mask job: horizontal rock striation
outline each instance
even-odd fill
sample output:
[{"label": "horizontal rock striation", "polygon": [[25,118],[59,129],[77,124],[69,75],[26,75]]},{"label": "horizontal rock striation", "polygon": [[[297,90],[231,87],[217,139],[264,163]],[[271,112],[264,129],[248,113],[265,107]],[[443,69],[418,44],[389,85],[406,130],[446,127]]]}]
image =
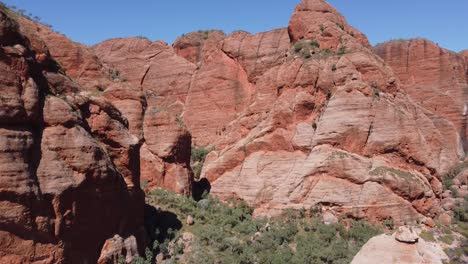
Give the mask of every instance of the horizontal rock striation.
[{"label": "horizontal rock striation", "polygon": [[[144,194],[139,186],[138,156],[140,144],[137,138],[128,132],[128,122],[115,107],[106,100],[82,93],[86,89],[64,74],[45,43],[35,37],[20,23],[26,19],[0,6],[0,86],[2,91],[0,95],[0,257],[1,263],[92,263],[97,261],[104,241],[116,234],[126,237],[139,232],[143,225]],[[139,251],[144,249],[145,237],[138,234]],[[72,63],[82,63],[73,59]]]},{"label": "horizontal rock striation", "polygon": [[[451,86],[466,80],[466,69],[460,56],[427,46],[427,54],[440,54],[445,60],[433,70],[442,69],[437,75],[428,73],[420,78],[430,77],[449,90],[444,98],[458,102],[444,101],[446,106],[457,108],[456,115],[449,111],[442,113],[434,110],[425,98],[438,96],[419,93],[422,97],[414,95],[407,82],[414,79],[400,75],[402,70],[376,55],[364,34],[349,25],[339,12],[322,0],[305,0],[297,6],[287,28],[256,34],[240,31],[227,35],[219,31],[198,31],[182,36],[172,45],[135,38],[109,40],[92,47],[105,66],[115,68],[133,85],[141,88],[146,97],[149,108],[159,108],[178,114],[178,119],[191,132],[195,146],[216,147],[207,157],[201,175],[210,182],[212,193],[222,198],[235,197],[244,199],[255,208],[257,214],[274,214],[286,208],[298,208],[316,206],[329,207],[346,216],[357,218],[369,218],[377,221],[392,218],[398,223],[409,222],[436,216],[440,211],[441,175],[449,170],[464,156],[460,108],[462,100],[461,89]],[[153,162],[154,170],[161,170],[161,163]],[[411,62],[418,67],[426,57]],[[398,61],[398,54],[407,54],[402,52],[388,56]],[[378,46],[375,50],[381,56]]]}]

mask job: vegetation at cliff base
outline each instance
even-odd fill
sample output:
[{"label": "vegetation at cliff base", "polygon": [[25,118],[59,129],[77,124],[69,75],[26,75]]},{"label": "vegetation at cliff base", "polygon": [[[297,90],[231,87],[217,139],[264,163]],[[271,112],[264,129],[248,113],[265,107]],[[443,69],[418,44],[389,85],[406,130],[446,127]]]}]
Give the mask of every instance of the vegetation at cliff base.
[{"label": "vegetation at cliff base", "polygon": [[[317,209],[305,210],[287,210],[280,216],[273,218],[254,218],[252,209],[245,202],[233,199],[224,203],[210,196],[206,196],[198,202],[190,198],[178,195],[164,190],[159,189],[147,194],[147,203],[159,208],[159,214],[172,215],[174,221],[178,221],[179,228],[170,227],[156,223],[150,223],[148,230],[153,233],[152,237],[155,241],[152,251],[148,256],[152,257],[162,253],[174,263],[322,263],[350,263],[353,257],[370,238],[380,233],[381,230],[362,221],[350,221],[346,226],[342,223],[325,225],[316,214]],[[193,239],[188,247],[178,242],[185,233],[193,234]],[[194,221],[190,225],[185,222],[188,217],[192,217]],[[160,236],[167,233],[167,237]]]},{"label": "vegetation at cliff base", "polygon": [[215,148],[206,148],[202,147],[192,146],[191,155],[191,160],[193,171],[195,175],[195,177],[197,180],[200,176],[204,163],[206,156]]}]

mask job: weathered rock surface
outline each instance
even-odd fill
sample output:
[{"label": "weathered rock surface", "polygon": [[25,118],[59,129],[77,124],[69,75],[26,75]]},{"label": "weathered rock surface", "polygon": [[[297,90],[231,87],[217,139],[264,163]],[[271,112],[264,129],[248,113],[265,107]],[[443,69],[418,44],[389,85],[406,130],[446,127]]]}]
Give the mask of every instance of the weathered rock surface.
[{"label": "weathered rock surface", "polygon": [[146,141],[140,152],[141,160],[141,177],[143,181],[148,181],[148,187],[163,187],[187,195],[191,193],[192,177],[189,161],[190,161],[191,137],[184,124],[176,117],[168,112],[153,108],[149,108],[146,112],[144,122],[144,133]]},{"label": "weathered rock surface", "polygon": [[[434,114],[433,120],[442,119],[449,121],[451,123],[440,123],[439,127],[451,130],[450,126],[454,125],[459,136],[456,141],[452,139],[447,140],[447,144],[456,145],[461,141],[466,152],[467,148],[467,138],[466,119],[468,103],[468,65],[463,53],[458,54],[442,48],[430,41],[423,39],[415,39],[413,40],[400,40],[383,43],[375,47],[374,51],[381,57],[394,69],[395,73],[402,82],[402,87],[414,100],[428,111]],[[446,134],[448,131],[442,131]]]},{"label": "weathered rock surface", "polygon": [[[130,235],[143,225],[144,194],[139,187],[139,172],[132,161],[138,158],[139,142],[127,129],[127,122],[109,102],[77,93],[84,89],[51,65],[57,65],[48,52],[48,46],[31,35],[23,35],[15,18],[19,20],[24,19],[0,6],[0,41],[2,45],[0,52],[0,86],[2,90],[0,94],[0,198],[0,263],[92,263],[96,261],[105,240],[115,234]],[[143,237],[139,237],[138,251],[144,249]],[[45,45],[38,48],[38,42]]]},{"label": "weathered rock surface", "polygon": [[340,27],[349,28],[343,18],[323,1],[303,1],[298,7],[290,22],[289,31],[294,40],[313,38],[322,46],[320,25],[326,24],[340,32],[329,35],[323,47],[336,50],[341,48],[332,43],[343,43],[343,38],[347,38],[347,52],[338,52],[327,56],[319,55],[305,58],[291,50],[288,57],[256,78],[256,92],[249,107],[235,121],[230,123],[225,134],[215,144],[218,150],[208,156],[202,173],[211,183],[211,192],[223,198],[233,196],[242,198],[255,207],[258,214],[271,214],[283,209],[309,207],[319,204],[329,207],[345,215],[380,220],[390,217],[398,223],[415,220],[424,215],[434,217],[440,212],[437,195],[441,190],[432,186],[440,186],[439,175],[453,166],[462,154],[456,128],[445,119],[436,117],[401,91],[400,82],[390,69],[374,54],[358,32],[346,33]]},{"label": "weathered rock surface", "polygon": [[396,240],[400,242],[405,243],[413,244],[418,242],[419,241],[419,237],[415,230],[410,226],[411,227],[405,226],[399,226],[397,230],[394,235]]},{"label": "weathered rock surface", "polygon": [[113,264],[119,262],[119,257],[124,258],[127,263],[131,263],[138,254],[138,245],[137,240],[134,236],[130,236],[125,239],[118,235],[116,235],[105,242],[101,252],[101,254],[97,262],[99,264]]},{"label": "weathered rock surface", "polygon": [[[123,123],[115,122],[110,119],[107,113],[100,108],[101,106],[87,102],[78,102],[83,105],[86,117],[93,131],[100,137],[108,135],[107,144],[111,156],[115,157],[116,166],[124,173],[141,174],[144,182],[148,181],[147,188],[164,187],[174,191],[187,194],[191,193],[192,173],[189,164],[190,155],[169,156],[174,153],[152,157],[144,150],[140,151],[140,143],[160,137],[159,131],[150,128],[144,129],[144,123],[151,123],[152,115],[146,110],[155,112],[156,106],[161,109],[165,109],[166,105],[157,100],[158,96],[154,92],[142,88],[146,75],[163,74],[158,69],[150,71],[151,65],[145,65],[147,57],[154,57],[156,53],[163,53],[160,61],[168,62],[164,67],[173,63],[167,60],[167,45],[160,43],[153,45],[150,41],[135,37],[130,44],[124,48],[119,46],[118,40],[112,41],[111,51],[116,46],[119,51],[126,52],[126,56],[130,55],[130,51],[137,52],[151,46],[147,53],[141,54],[142,64],[138,64],[138,59],[133,60],[137,65],[128,64],[128,60],[121,54],[116,54],[125,59],[114,64],[105,65],[100,61],[91,48],[74,42],[45,26],[22,17],[18,17],[21,27],[36,49],[46,56],[52,56],[60,65],[60,70],[66,72],[73,82],[51,73],[48,79],[52,86],[60,88],[54,88],[57,94],[86,91],[86,95],[106,104],[106,109],[121,113]],[[190,152],[190,140],[189,132],[181,133],[177,128],[175,118],[181,114],[177,104],[174,108],[168,109],[171,113],[171,124],[163,132],[168,135],[172,134],[173,140],[166,143],[168,148],[176,148],[180,151]],[[162,170],[155,170],[152,164],[160,162],[162,166]],[[43,61],[44,67],[53,68],[51,62]],[[122,132],[122,125],[128,128],[129,132]],[[137,152],[142,152],[142,160],[135,160],[141,155]],[[150,83],[147,87],[153,87],[154,83]],[[127,164],[134,167],[127,167],[121,164]],[[181,72],[187,70],[180,66]],[[143,68],[144,72],[136,73]],[[169,93],[175,92],[170,88]],[[153,152],[157,147],[152,148]],[[163,52],[166,47],[166,53]]]},{"label": "weathered rock surface", "polygon": [[335,51],[343,47],[347,49],[351,49],[360,48],[360,46],[371,47],[366,37],[360,32],[349,25],[347,23],[344,17],[333,7],[324,1],[312,0],[304,0],[297,6],[289,24],[288,30],[291,37],[292,41],[297,41],[303,39],[314,39],[319,43],[321,48],[327,48]]},{"label": "weathered rock surface", "polygon": [[400,264],[427,263],[435,264],[439,263],[441,264],[448,260],[447,256],[439,245],[435,243],[427,242],[420,238],[417,243],[409,244],[400,242],[395,239],[395,235],[392,236],[383,234],[373,238],[368,241],[353,259],[351,263],[356,264],[385,263],[391,264],[396,263]]},{"label": "weathered rock surface", "polygon": [[[222,198],[233,196],[244,199],[256,209],[256,214],[273,214],[285,208],[299,208],[320,205],[325,206],[336,214],[378,220],[393,218],[395,223],[412,222],[424,216],[435,217],[440,213],[441,175],[453,167],[464,154],[460,134],[461,122],[455,122],[454,115],[443,115],[435,111],[412,95],[406,85],[407,79],[402,79],[373,52],[366,37],[348,24],[339,12],[322,0],[304,0],[296,9],[287,28],[256,34],[239,31],[228,35],[218,31],[199,31],[182,36],[170,47],[165,43],[136,38],[116,39],[108,40],[93,47],[94,51],[106,67],[116,69],[135,87],[140,87],[147,101],[146,111],[168,112],[192,134],[196,146],[214,146],[215,150],[207,156],[201,175],[210,182],[212,193]],[[167,132],[160,142],[146,143],[141,150],[142,175],[153,172],[160,186],[169,186],[178,176],[167,179],[163,152],[165,142],[175,142],[176,133],[170,136]],[[461,66],[462,60],[458,59],[459,66],[440,76],[456,76],[456,81],[462,83]],[[159,126],[152,115],[145,115],[146,130]],[[159,131],[178,130],[176,126],[169,124],[167,128],[153,128]],[[175,171],[183,171],[184,166],[175,166]]]},{"label": "weathered rock surface", "polygon": [[[30,40],[32,47],[36,52],[36,60],[45,67],[52,70],[58,68],[63,71],[66,71],[67,76],[70,77],[81,86],[81,89],[90,90],[94,91],[99,90],[109,85],[108,70],[103,68],[101,63],[91,49],[83,44],[74,42],[62,34],[55,32],[50,28],[46,26],[28,19],[22,16],[17,15],[16,18],[20,25],[21,32]],[[54,61],[46,60],[49,56],[53,57]]]},{"label": "weathered rock surface", "polygon": [[[297,7],[287,28],[256,34],[237,32],[227,35],[219,31],[199,31],[182,36],[172,46],[160,41],[154,42],[141,38],[110,39],[91,48],[75,43],[43,26],[18,16],[19,27],[2,8],[0,15],[0,139],[0,262],[21,263],[27,262],[66,263],[70,260],[112,262],[117,254],[127,252],[127,259],[132,258],[141,239],[137,233],[142,223],[143,197],[140,187],[140,177],[147,188],[163,187],[186,195],[191,194],[193,175],[190,165],[190,145],[215,148],[206,158],[201,176],[210,182],[211,193],[221,198],[237,197],[248,201],[258,215],[273,215],[287,208],[323,207],[331,223],[341,216],[380,221],[391,218],[395,224],[410,223],[425,217],[436,218],[450,201],[440,200],[443,195],[441,176],[463,158],[466,147],[466,53],[454,54],[424,40],[416,40],[383,44],[372,51],[366,37],[348,24],[342,15],[323,0],[304,0]],[[392,239],[397,255],[404,251],[399,263],[438,258],[429,253],[422,258],[416,252],[427,252],[427,245],[420,241],[410,248]]]}]

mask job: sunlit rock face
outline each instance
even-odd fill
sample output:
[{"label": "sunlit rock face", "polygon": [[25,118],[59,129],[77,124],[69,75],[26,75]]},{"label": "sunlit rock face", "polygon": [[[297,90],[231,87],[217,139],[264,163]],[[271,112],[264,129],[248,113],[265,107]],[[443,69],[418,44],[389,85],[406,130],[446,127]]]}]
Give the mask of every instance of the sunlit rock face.
[{"label": "sunlit rock face", "polygon": [[[346,216],[379,220],[391,218],[400,223],[436,216],[439,212],[441,186],[440,175],[453,167],[464,154],[460,103],[449,103],[457,109],[457,114],[432,109],[425,98],[438,96],[422,93],[423,99],[414,94],[400,68],[392,62],[405,52],[383,55],[380,47],[372,48],[364,34],[347,24],[346,19],[335,9],[322,0],[307,0],[297,6],[287,28],[256,34],[240,31],[227,35],[219,31],[200,31],[181,36],[171,47],[165,43],[132,38],[108,40],[92,48],[104,65],[117,68],[132,85],[141,87],[145,94],[149,108],[160,108],[175,114],[191,134],[194,145],[216,148],[206,158],[201,176],[210,182],[212,193],[222,198],[235,197],[243,199],[256,208],[256,214],[273,215],[286,208],[300,208],[321,205]],[[433,67],[445,68],[439,77],[427,73],[440,86],[429,89],[439,90],[466,79],[465,63],[460,56],[447,52],[446,61]],[[446,96],[462,102],[460,86]],[[162,172],[162,161],[151,162],[152,170]],[[428,49],[429,64],[438,59],[430,56],[440,51]],[[410,63],[422,66],[425,57]]]},{"label": "sunlit rock face", "polygon": [[[422,39],[414,39],[412,40],[401,40],[386,42],[375,47],[374,51],[381,57],[394,69],[395,73],[401,81],[403,89],[410,95],[413,100],[419,104],[436,117],[440,117],[441,120],[450,122],[447,124],[440,123],[450,130],[453,125],[459,135],[458,140],[462,142],[465,152],[468,146],[466,142],[467,135],[466,122],[468,99],[468,65],[466,59],[468,53],[465,51],[458,54],[442,48],[436,44],[428,40]],[[452,145],[460,143],[452,139],[446,143]]]},{"label": "sunlit rock face", "polygon": [[257,34],[240,31],[227,35],[219,31],[199,31],[182,36],[172,44],[140,38],[123,38],[107,40],[92,47],[78,44],[44,26],[2,9],[0,13],[0,140],[0,263],[70,263],[71,258],[81,263],[105,262],[126,250],[128,260],[145,248],[142,232],[144,196],[141,185],[149,190],[161,187],[189,196],[194,190],[190,158],[192,145],[214,150],[206,156],[201,174],[212,194],[223,199],[241,198],[254,207],[257,215],[275,215],[288,208],[299,209],[319,206],[339,216],[376,221],[391,219],[397,224],[429,219],[440,214],[441,176],[463,158],[466,147],[466,127],[467,54],[449,52],[426,40],[390,42],[372,48],[364,34],[349,25],[339,12],[322,0],[305,0],[297,6],[287,27]]}]

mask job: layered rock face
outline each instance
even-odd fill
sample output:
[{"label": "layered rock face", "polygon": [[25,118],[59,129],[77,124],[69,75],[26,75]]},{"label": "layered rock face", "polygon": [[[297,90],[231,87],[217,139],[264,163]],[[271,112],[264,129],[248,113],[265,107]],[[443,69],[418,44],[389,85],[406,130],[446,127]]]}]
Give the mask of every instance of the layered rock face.
[{"label": "layered rock face", "polygon": [[[442,191],[440,175],[450,169],[464,154],[460,136],[461,124],[450,111],[443,115],[433,111],[424,99],[418,100],[406,86],[407,79],[402,78],[373,53],[366,37],[348,24],[342,15],[323,0],[305,0],[297,6],[288,27],[254,35],[240,31],[227,35],[218,31],[200,31],[181,36],[171,48],[166,43],[134,38],[108,40],[93,47],[94,51],[106,67],[118,69],[131,85],[141,87],[149,108],[160,108],[177,116],[177,120],[192,133],[194,145],[216,147],[206,159],[201,176],[210,181],[212,193],[222,198],[233,197],[242,198],[255,207],[257,214],[274,214],[285,208],[306,208],[319,205],[344,216],[377,220],[392,218],[397,224],[435,216],[440,212],[439,196]],[[457,59],[458,66],[439,76],[454,76],[453,82],[462,82],[462,61]],[[455,98],[460,91],[455,89],[454,95],[446,98]]]},{"label": "layered rock face", "polygon": [[320,206],[331,215],[382,221],[390,218],[397,224],[428,220],[440,214],[441,176],[464,157],[466,137],[466,53],[453,54],[423,40],[385,44],[374,49],[382,58],[373,53],[366,37],[348,24],[342,14],[322,0],[305,0],[297,6],[288,27],[257,34],[240,31],[227,35],[219,31],[199,31],[182,36],[171,46],[163,42],[137,38],[112,39],[91,47],[77,44],[43,26],[0,9],[0,88],[0,161],[0,262],[15,263],[33,262],[62,263],[106,262],[125,252],[128,261],[139,249],[144,197],[140,187],[140,180],[149,188],[163,187],[184,194],[191,194],[193,175],[190,165],[190,149],[193,145],[215,149],[206,157],[201,176],[210,182],[211,193],[223,199],[231,197],[244,199],[261,215],[273,215],[287,208],[299,209]]},{"label": "layered rock face", "polygon": [[[106,131],[112,133],[115,141],[121,141],[133,136],[134,144],[143,145],[139,150],[135,149],[134,159],[130,161],[127,153],[115,151],[115,156],[128,161],[132,168],[128,168],[141,175],[141,180],[145,188],[163,187],[187,195],[191,194],[192,172],[190,168],[190,156],[191,136],[184,124],[178,121],[178,113],[170,111],[162,104],[153,102],[157,96],[142,89],[140,85],[146,74],[154,74],[154,72],[146,72],[140,76],[135,71],[127,77],[121,76],[120,71],[125,72],[119,68],[108,67],[101,62],[92,49],[86,46],[72,41],[62,35],[52,31],[47,27],[19,16],[20,27],[28,37],[36,50],[41,50],[38,57],[50,54],[60,65],[62,70],[79,86],[78,90],[89,96],[104,102],[118,112],[128,130],[126,135],[122,134],[118,125],[111,124],[104,118],[94,118],[93,114],[99,114],[99,107],[91,109],[90,117],[93,124],[97,126],[94,130],[97,134]],[[149,45],[158,47],[162,46],[157,43],[153,45],[147,40],[135,38],[129,49],[138,51],[145,48]],[[126,62],[122,64],[134,67],[128,69],[146,69],[144,64],[132,65]],[[153,56],[159,49],[150,50],[145,54],[141,56]],[[187,70],[181,66],[182,71]]]},{"label": "layered rock face", "polygon": [[116,234],[126,237],[134,235],[144,250],[144,237],[138,235],[143,225],[144,194],[139,186],[139,168],[134,166],[140,147],[138,139],[129,133],[127,121],[113,105],[103,99],[81,93],[85,89],[65,75],[51,56],[46,43],[22,33],[27,31],[16,22],[22,18],[0,6],[0,89],[0,161],[0,263],[93,263],[98,259],[104,241]]},{"label": "layered rock face", "polygon": [[[466,118],[468,105],[468,65],[466,59],[466,52],[458,54],[442,48],[430,41],[423,39],[416,39],[412,40],[400,40],[383,43],[375,47],[374,51],[381,57],[393,68],[396,74],[402,82],[403,88],[412,98],[415,101],[436,116],[450,122],[444,125],[450,129],[451,125],[456,128],[465,151],[468,149],[467,140]],[[457,142],[446,142],[449,144],[457,144]]]}]

